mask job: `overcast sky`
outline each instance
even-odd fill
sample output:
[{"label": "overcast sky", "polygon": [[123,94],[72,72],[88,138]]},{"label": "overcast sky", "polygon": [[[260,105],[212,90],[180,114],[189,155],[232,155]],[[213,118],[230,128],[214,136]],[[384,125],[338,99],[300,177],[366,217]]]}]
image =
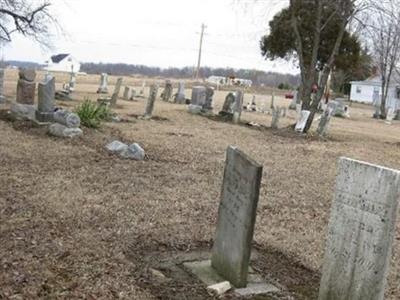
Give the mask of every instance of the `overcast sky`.
[{"label": "overcast sky", "polygon": [[21,60],[43,62],[53,53],[71,53],[82,62],[103,62],[137,64],[166,67],[196,66],[198,52],[201,24],[205,23],[207,27],[205,32],[202,65],[214,67],[225,67],[259,69],[259,70],[298,73],[297,68],[283,61],[267,62],[260,55],[259,43],[261,36],[267,31],[269,19],[286,5],[286,0],[259,0],[258,4],[250,5],[254,0],[146,0],[120,0],[104,1],[82,0],[53,0],[52,10],[56,15],[66,34],[54,39],[55,50],[48,52],[44,52],[32,42],[22,37],[15,36],[13,43],[4,49],[2,54],[6,60]]}]

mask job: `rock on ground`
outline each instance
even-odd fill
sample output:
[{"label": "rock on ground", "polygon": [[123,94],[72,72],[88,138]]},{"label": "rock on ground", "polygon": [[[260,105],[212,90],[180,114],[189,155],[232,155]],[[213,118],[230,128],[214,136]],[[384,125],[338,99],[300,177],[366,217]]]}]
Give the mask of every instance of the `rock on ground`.
[{"label": "rock on ground", "polygon": [[61,124],[56,123],[49,126],[49,130],[48,131],[50,135],[63,138],[72,138],[80,136],[83,134],[82,130],[79,128],[70,128],[65,126]]},{"label": "rock on ground", "polygon": [[126,144],[119,141],[113,141],[113,142],[107,145],[106,144],[106,149],[112,153],[116,154],[122,158],[129,159],[137,160],[139,161],[144,160],[145,156],[145,152],[141,147],[139,144],[135,143],[129,146]]}]

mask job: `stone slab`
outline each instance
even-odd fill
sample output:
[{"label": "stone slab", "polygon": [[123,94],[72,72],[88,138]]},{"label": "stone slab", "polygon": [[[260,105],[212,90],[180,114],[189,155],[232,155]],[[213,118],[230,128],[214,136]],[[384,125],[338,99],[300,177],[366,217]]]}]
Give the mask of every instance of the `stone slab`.
[{"label": "stone slab", "polygon": [[383,300],[391,256],[393,238],[395,231],[398,204],[400,197],[400,171],[390,169],[346,158],[340,158],[339,169],[336,185],[335,196],[332,206],[319,295],[319,300],[340,300],[344,299],[361,300]]},{"label": "stone slab", "polygon": [[[207,286],[214,285],[227,280],[222,277],[212,268],[211,264],[211,260],[206,260],[202,261],[187,262],[183,263],[184,268],[188,270]],[[234,292],[242,296],[258,295],[262,294],[275,293],[280,291],[276,286],[266,283],[261,276],[255,273],[253,269],[250,266],[248,271],[249,275],[248,285],[244,288],[234,289]]]},{"label": "stone slab", "polygon": [[227,152],[223,184],[218,215],[216,235],[213,248],[212,257],[212,266],[219,274],[237,288],[246,287],[253,235],[263,167],[251,159],[236,147],[230,146]]}]

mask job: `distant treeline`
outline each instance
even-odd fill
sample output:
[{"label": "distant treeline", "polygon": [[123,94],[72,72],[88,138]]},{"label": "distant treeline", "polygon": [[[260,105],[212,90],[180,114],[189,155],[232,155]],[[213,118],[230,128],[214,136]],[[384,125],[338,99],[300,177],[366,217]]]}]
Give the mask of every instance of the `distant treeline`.
[{"label": "distant treeline", "polygon": [[[107,73],[110,75],[119,75],[124,76],[139,75],[151,77],[178,78],[188,79],[193,78],[194,70],[192,67],[176,68],[167,68],[151,67],[140,65],[117,64],[101,63],[82,63],[81,68],[81,72],[85,72],[89,74],[96,74]],[[285,74],[253,70],[226,68],[217,68],[203,67],[200,71],[201,76],[204,78],[214,75],[214,76],[233,77],[244,79],[248,79],[252,81],[254,85],[259,86],[264,85],[270,87],[276,87],[284,85],[285,87],[294,88],[298,86],[300,82],[300,77],[297,75]],[[6,61],[5,64],[18,67],[40,68],[44,66],[39,64],[30,62],[10,61]]]}]

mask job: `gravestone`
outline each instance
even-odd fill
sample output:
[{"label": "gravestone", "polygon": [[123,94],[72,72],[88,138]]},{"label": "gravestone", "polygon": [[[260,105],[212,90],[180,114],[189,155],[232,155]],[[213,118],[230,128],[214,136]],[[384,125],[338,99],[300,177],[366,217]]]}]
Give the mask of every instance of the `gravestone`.
[{"label": "gravestone", "polygon": [[289,110],[296,110],[296,104],[300,104],[298,102],[298,91],[295,91],[293,94],[293,98],[289,106]]},{"label": "gravestone", "polygon": [[107,94],[108,92],[108,74],[104,73],[101,74],[101,79],[100,86],[97,91],[98,94]]},{"label": "gravestone", "polygon": [[341,157],[339,164],[339,171],[336,183],[335,197],[332,205],[319,295],[319,300],[383,300],[391,256],[392,245],[395,231],[398,204],[400,196],[400,171],[393,170],[370,164]]},{"label": "gravestone", "polygon": [[295,130],[296,132],[303,133],[307,122],[310,115],[310,111],[304,110],[302,110],[300,114],[299,119],[296,125]]},{"label": "gravestone", "polygon": [[219,114],[223,116],[231,118],[234,122],[234,123],[238,123],[240,120],[241,112],[242,114],[243,100],[244,95],[243,91],[239,90],[234,93],[230,93],[226,96],[224,104],[222,110]]},{"label": "gravestone", "polygon": [[206,87],[206,95],[205,102],[203,106],[203,111],[208,112],[212,111],[213,109],[213,104],[214,88],[210,87]]},{"label": "gravestone", "polygon": [[5,102],[4,89],[4,79],[5,73],[4,69],[0,68],[0,103],[4,103]]},{"label": "gravestone", "polygon": [[140,96],[144,96],[145,86],[146,88],[146,83],[147,82],[143,81],[142,86],[140,92]]},{"label": "gravestone", "polygon": [[36,113],[36,119],[40,122],[52,122],[53,120],[55,97],[55,76],[46,76],[45,81],[39,83],[38,88],[38,105]]},{"label": "gravestone", "polygon": [[170,80],[166,80],[164,89],[161,95],[162,100],[168,102],[169,102],[171,98],[173,93],[173,89],[172,82]]},{"label": "gravestone", "polygon": [[158,86],[156,85],[151,85],[150,89],[150,93],[146,107],[144,115],[144,119],[150,119],[152,118],[152,114],[154,109],[154,105],[157,97],[158,90]]},{"label": "gravestone", "polygon": [[184,82],[180,82],[178,88],[177,94],[175,96],[175,103],[180,104],[185,104],[186,100],[185,93],[185,86]]},{"label": "gravestone", "polygon": [[335,109],[331,104],[331,106],[328,104],[322,115],[317,129],[317,133],[322,137],[325,137],[327,134],[331,118],[332,117],[335,110]]},{"label": "gravestone", "polygon": [[131,101],[135,101],[136,94],[136,90],[132,88],[131,91],[131,95],[130,99]]},{"label": "gravestone", "polygon": [[129,100],[129,97],[130,89],[127,85],[124,90],[123,99],[125,100]]},{"label": "gravestone", "polygon": [[278,129],[279,125],[279,121],[282,115],[282,108],[278,107],[274,107],[272,110],[272,117],[271,128],[274,129]]},{"label": "gravestone", "polygon": [[191,103],[188,108],[189,112],[196,114],[201,113],[201,112],[206,101],[206,88],[202,86],[195,86],[192,88],[192,92]]},{"label": "gravestone", "polygon": [[119,95],[123,80],[123,78],[118,78],[117,81],[114,91],[114,92],[111,98],[110,104],[113,108],[116,105]]},{"label": "gravestone", "polygon": [[217,227],[215,239],[212,254],[211,264],[218,274],[238,288],[242,288],[247,286],[247,279],[256,214],[263,168],[235,147],[230,146],[227,151],[221,198],[218,214]]},{"label": "gravestone", "polygon": [[67,89],[67,91],[71,93],[75,91],[76,81],[76,73],[73,73],[73,71],[70,75],[70,79]]},{"label": "gravestone", "polygon": [[19,74],[19,79],[17,85],[17,93],[16,102],[22,104],[24,104],[33,105],[34,103],[36,88],[35,77],[36,79],[36,74],[35,70],[24,69],[20,69]]}]

